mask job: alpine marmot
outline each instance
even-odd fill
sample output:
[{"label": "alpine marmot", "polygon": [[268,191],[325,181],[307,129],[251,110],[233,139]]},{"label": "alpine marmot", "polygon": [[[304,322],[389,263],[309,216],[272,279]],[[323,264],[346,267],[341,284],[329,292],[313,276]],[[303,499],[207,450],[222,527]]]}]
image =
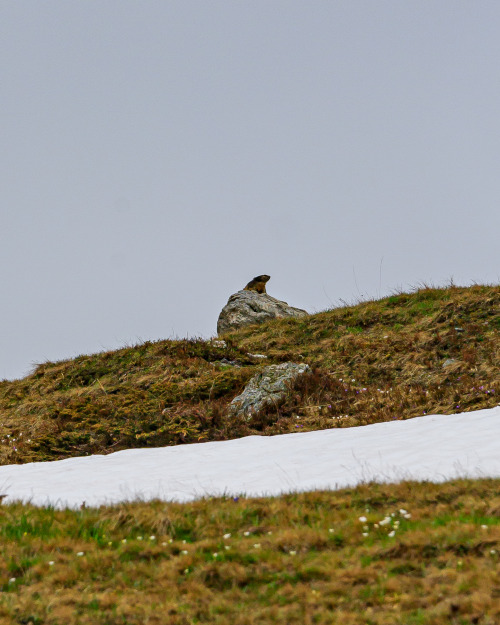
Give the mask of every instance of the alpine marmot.
[{"label": "alpine marmot", "polygon": [[266,283],[269,281],[270,277],[269,275],[261,275],[254,278],[245,286],[244,290],[248,290],[255,291],[261,294],[266,294]]}]

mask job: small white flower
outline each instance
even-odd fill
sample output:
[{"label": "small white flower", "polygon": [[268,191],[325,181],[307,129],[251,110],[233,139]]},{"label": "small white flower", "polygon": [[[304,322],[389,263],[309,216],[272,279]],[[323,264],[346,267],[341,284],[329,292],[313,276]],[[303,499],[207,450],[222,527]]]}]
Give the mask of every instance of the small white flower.
[{"label": "small white flower", "polygon": [[9,583],[14,583],[16,580],[16,578],[14,577],[9,579]]},{"label": "small white flower", "polygon": [[184,540],[182,542],[183,544],[187,544],[185,543],[188,541]]},{"label": "small white flower", "polygon": [[151,540],[155,540],[156,538],[157,537],[153,535],[148,538]]},{"label": "small white flower", "polygon": [[411,518],[411,514],[409,513],[405,514],[404,517],[405,519],[409,519]]},{"label": "small white flower", "polygon": [[295,556],[297,552],[295,550],[291,550],[290,552],[289,550],[289,555],[294,556]]},{"label": "small white flower", "polygon": [[367,537],[368,536],[368,532],[364,532],[362,533],[363,537]]},{"label": "small white flower", "polygon": [[267,533],[268,535],[272,535],[272,531],[268,531]]},{"label": "small white flower", "polygon": [[404,516],[405,514],[406,516],[407,512],[405,509],[400,509],[399,511],[400,515]]},{"label": "small white flower", "polygon": [[170,545],[173,541],[173,539],[169,539],[168,542]]},{"label": "small white flower", "polygon": [[84,552],[80,551],[81,552],[77,552],[76,554],[79,558],[80,557],[84,555]]},{"label": "small white flower", "polygon": [[126,542],[127,544],[127,539],[123,538],[121,542],[125,544]]},{"label": "small white flower", "polygon": [[230,546],[229,545],[225,545],[225,550],[229,550],[230,548]]},{"label": "small white flower", "polygon": [[486,525],[481,525],[481,529],[486,530],[488,529],[488,526]]},{"label": "small white flower", "polygon": [[490,552],[491,555],[495,555],[497,553],[495,549],[491,549]]},{"label": "small white flower", "polygon": [[224,537],[222,538],[227,539],[231,538],[231,533],[227,533],[222,536]]},{"label": "small white flower", "polygon": [[48,562],[49,566],[53,566],[55,563],[54,561],[50,561]]},{"label": "small white flower", "polygon": [[162,546],[166,546],[168,544],[166,542],[162,542],[161,544]]},{"label": "small white flower", "polygon": [[261,544],[259,543],[257,543],[253,545],[254,548],[259,549],[261,546]]},{"label": "small white flower", "polygon": [[394,530],[388,533],[389,538],[390,537],[394,537],[395,536],[395,532]]},{"label": "small white flower", "polygon": [[360,516],[358,520],[362,523],[366,523],[367,522],[367,518],[364,516]]},{"label": "small white flower", "polygon": [[380,526],[383,526],[389,524],[391,521],[391,517],[386,516],[383,520],[382,519],[379,523]]},{"label": "small white flower", "polygon": [[245,531],[244,534],[244,536],[249,536],[250,534],[250,532],[249,531]]},{"label": "small white flower", "polygon": [[379,528],[379,524],[377,523],[375,523],[374,526],[374,528]]},{"label": "small white flower", "polygon": [[187,555],[188,553],[188,551],[186,550],[184,550],[180,552],[184,555]]},{"label": "small white flower", "polygon": [[218,553],[216,552],[215,552],[212,554],[214,558],[217,558],[218,557]]},{"label": "small white flower", "polygon": [[189,568],[185,568],[187,569],[184,569],[184,574],[188,574],[189,572]]}]

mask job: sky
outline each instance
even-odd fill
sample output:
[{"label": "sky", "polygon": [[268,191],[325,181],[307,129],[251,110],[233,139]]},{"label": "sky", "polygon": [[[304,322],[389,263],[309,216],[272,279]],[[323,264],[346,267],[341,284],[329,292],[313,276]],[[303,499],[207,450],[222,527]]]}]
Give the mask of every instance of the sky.
[{"label": "sky", "polygon": [[258,274],[269,274],[268,293],[310,312],[425,284],[499,283],[500,179],[500,3],[493,1],[361,0],[323,1],[87,0],[0,0],[0,379],[14,379],[29,373],[34,365],[154,339],[215,335],[217,317],[229,296]]},{"label": "sky", "polygon": [[227,441],[208,442],[159,448],[129,449],[110,454],[71,458],[57,461],[0,466],[0,494],[6,495],[5,503],[20,500],[42,506],[66,507],[97,506],[135,500],[147,501],[153,499],[184,502],[208,496],[274,496],[286,493],[319,490],[334,490],[372,481],[394,483],[409,480],[440,482],[458,478],[500,478],[499,438],[500,432],[500,407],[453,415],[432,415],[355,427],[271,436],[253,436]]}]

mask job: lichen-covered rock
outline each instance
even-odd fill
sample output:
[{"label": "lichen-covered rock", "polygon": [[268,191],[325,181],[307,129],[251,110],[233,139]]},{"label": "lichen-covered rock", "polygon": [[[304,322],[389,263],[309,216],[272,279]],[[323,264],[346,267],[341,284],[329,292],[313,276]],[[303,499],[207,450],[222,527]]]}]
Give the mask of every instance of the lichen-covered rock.
[{"label": "lichen-covered rock", "polygon": [[293,317],[302,317],[308,314],[305,310],[295,308],[265,293],[260,293],[250,290],[241,290],[231,296],[219,315],[217,326],[217,332],[220,334],[245,326],[262,323],[276,318]]},{"label": "lichen-covered rock", "polygon": [[287,362],[277,365],[270,365],[265,367],[254,376],[250,380],[241,394],[234,398],[230,405],[230,414],[235,417],[249,418],[259,412],[264,406],[272,404],[278,404],[285,396],[291,383],[299,376],[311,370],[307,364]]}]

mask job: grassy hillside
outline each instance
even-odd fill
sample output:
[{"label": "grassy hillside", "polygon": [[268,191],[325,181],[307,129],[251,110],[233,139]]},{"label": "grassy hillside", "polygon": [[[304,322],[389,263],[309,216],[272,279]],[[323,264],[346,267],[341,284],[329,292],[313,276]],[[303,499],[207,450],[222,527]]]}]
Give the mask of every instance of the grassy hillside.
[{"label": "grassy hillside", "polygon": [[[500,621],[500,480],[457,481],[441,484],[367,485],[335,492],[317,492],[266,499],[229,498],[207,499],[187,504],[134,502],[102,508],[58,511],[18,504],[0,505],[0,625],[190,625],[200,623],[219,625],[402,625],[497,625]],[[216,341],[160,341],[57,363],[42,364],[26,379],[0,383],[0,463],[54,459],[139,446],[152,446],[333,427],[344,427],[438,412],[452,413],[498,405],[500,354],[500,286],[468,288],[428,289],[324,312],[299,320],[282,320],[228,334],[223,345]],[[283,403],[245,424],[228,417],[227,405],[261,366],[289,360],[308,362],[313,371],[300,379]]]},{"label": "grassy hillside", "polygon": [[59,511],[14,505],[0,507],[0,624],[37,625],[190,625],[202,622],[217,625],[361,625],[497,625],[500,621],[500,480],[459,481],[442,485],[410,483],[393,486],[369,485],[333,493],[316,492],[271,499],[209,499],[188,504],[144,503],[123,504],[109,508]]},{"label": "grassy hillside", "polygon": [[[38,366],[30,376],[18,381],[0,381],[0,464],[56,459],[94,453],[106,453],[130,447],[160,446],[210,440],[223,440],[251,434],[270,434],[366,424],[378,421],[412,417],[432,412],[451,413],[495,406],[500,400],[500,287],[475,286],[467,288],[427,289],[327,311],[301,319],[279,320],[227,334],[223,348],[217,341],[190,340],[148,342],[137,346]],[[289,360],[308,362],[313,372],[301,378],[281,406],[275,407],[247,422],[236,421],[227,415],[227,406],[260,367]],[[254,358],[255,353],[265,355],[265,359]]]}]

